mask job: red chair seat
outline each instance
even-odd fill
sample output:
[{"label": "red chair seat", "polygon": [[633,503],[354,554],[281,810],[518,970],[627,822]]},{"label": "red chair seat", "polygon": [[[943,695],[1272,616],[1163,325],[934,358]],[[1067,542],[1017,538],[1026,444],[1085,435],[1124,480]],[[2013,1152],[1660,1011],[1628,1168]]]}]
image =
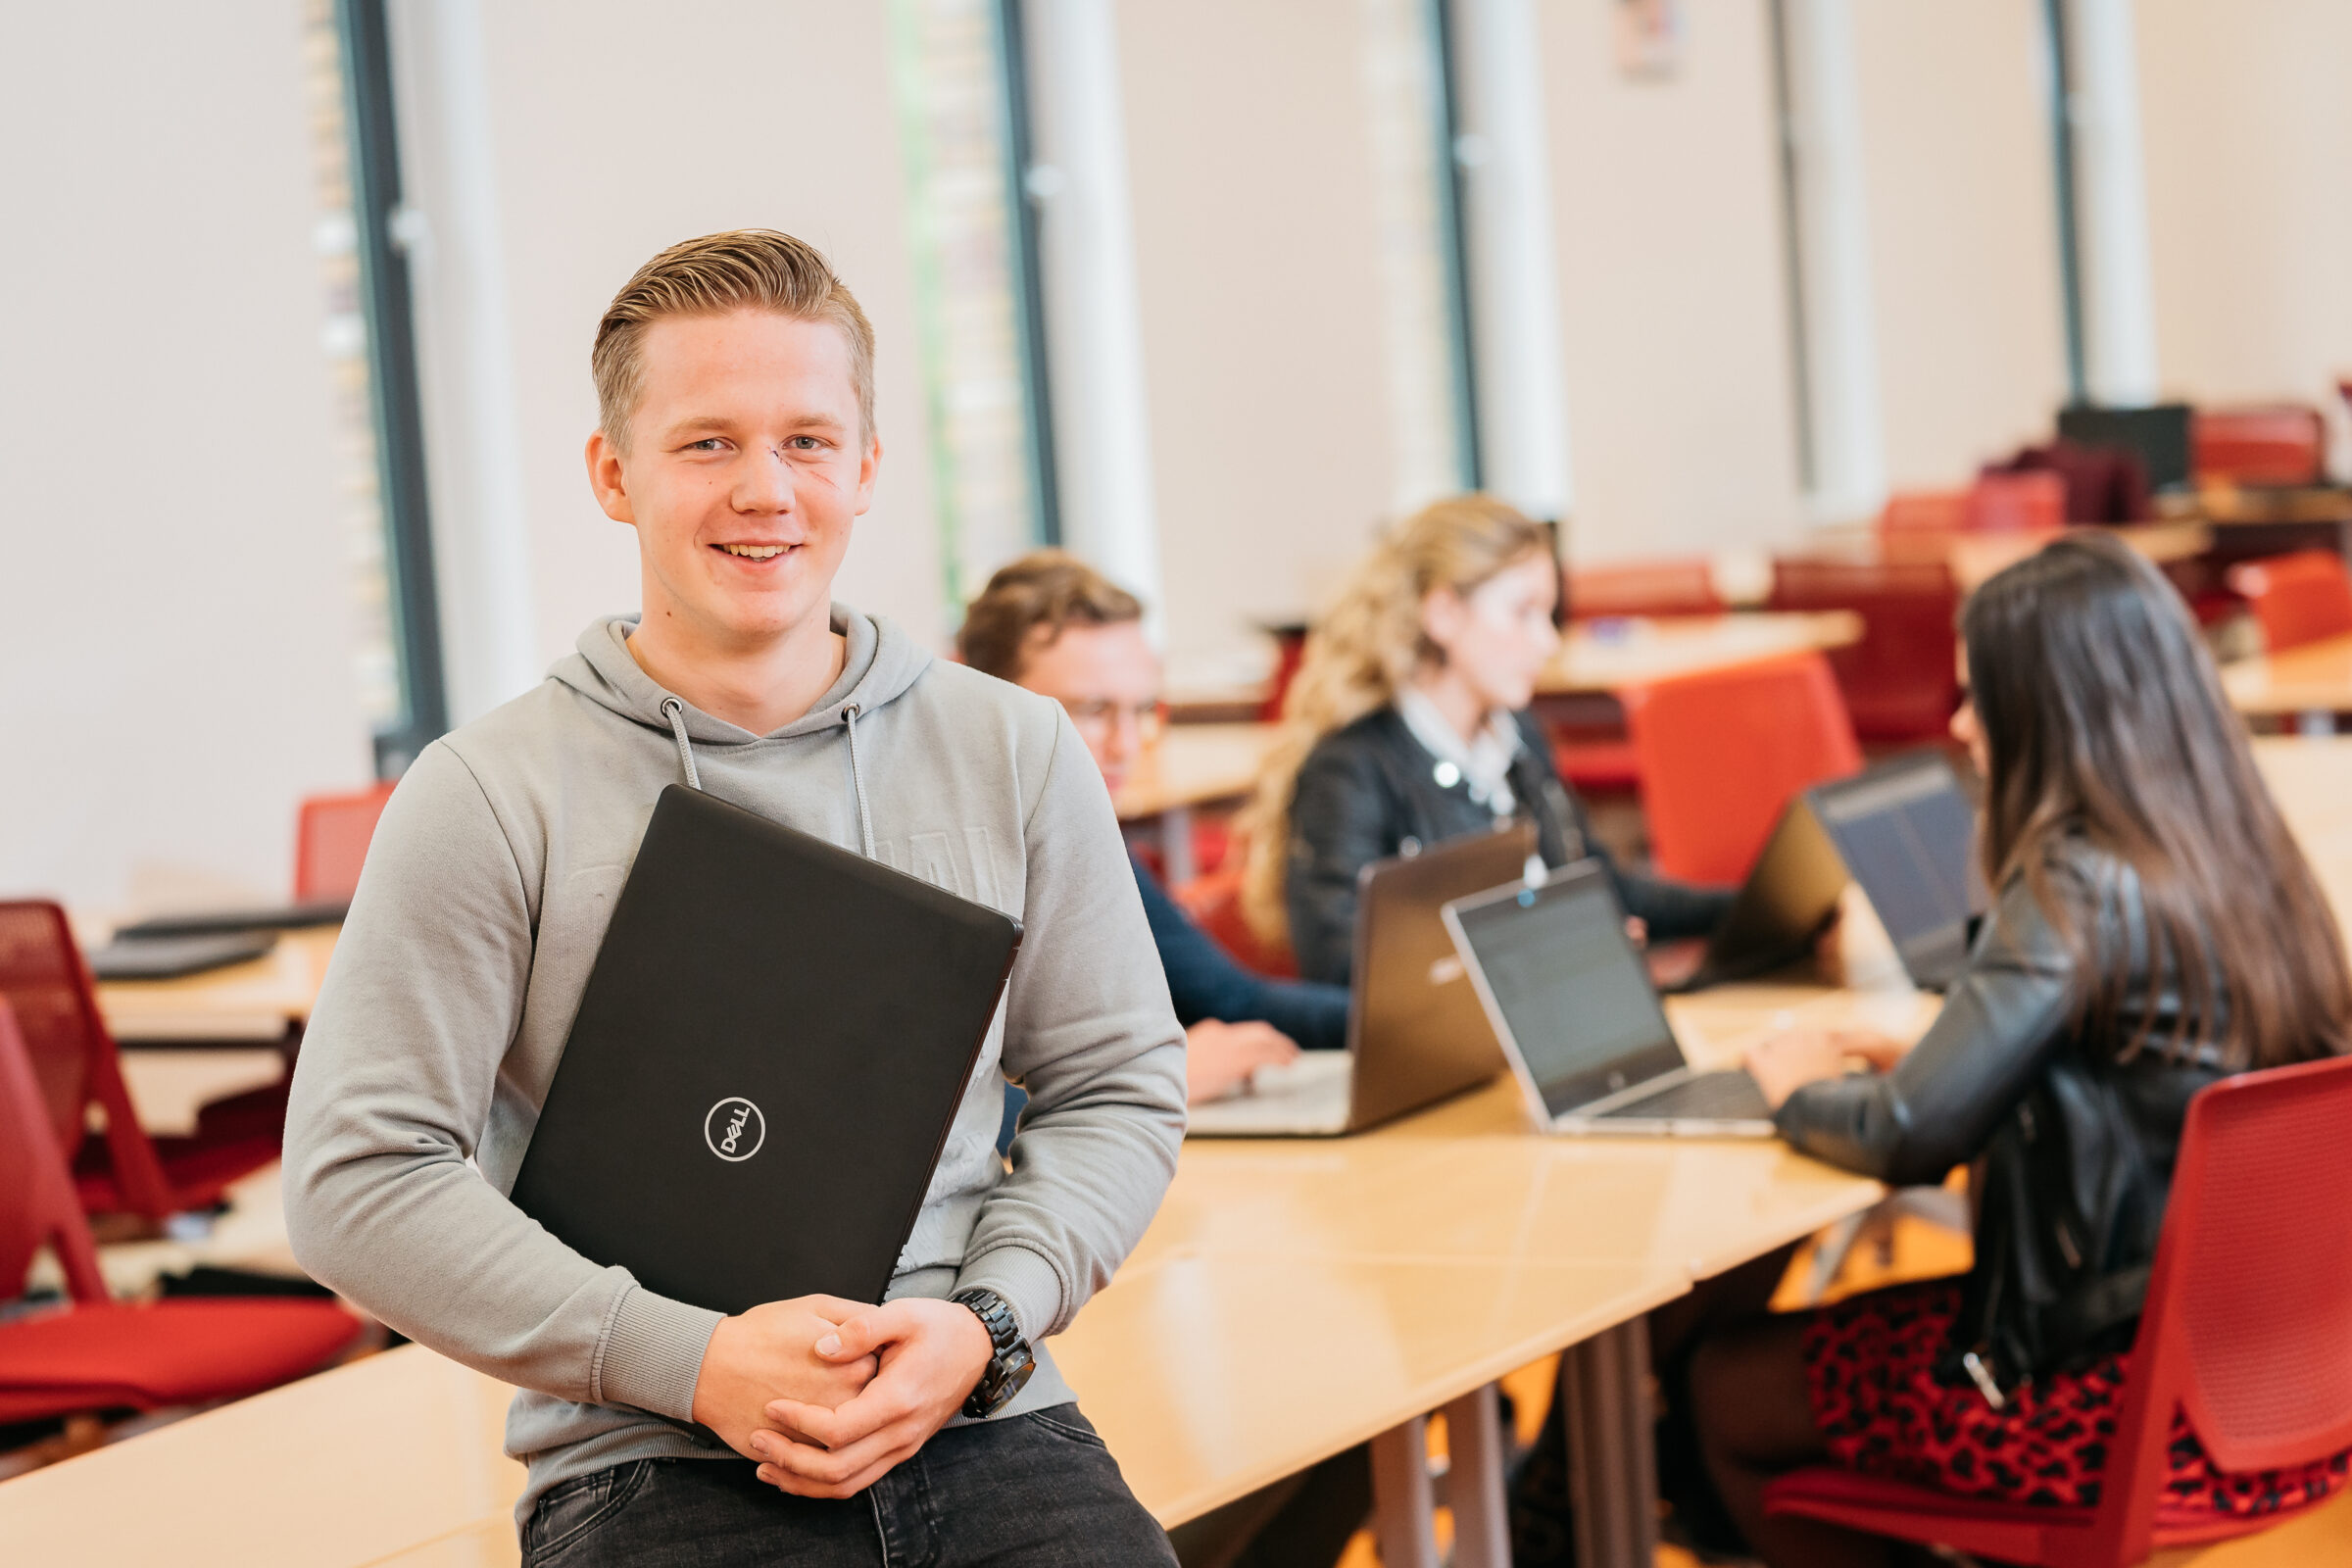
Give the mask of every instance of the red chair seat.
[{"label": "red chair seat", "polygon": [[355,1341],[363,1325],[331,1299],[184,1298],[146,1305],[95,1301],[0,1325],[0,1422],[27,1421],[81,1411],[125,1407],[146,1409],[200,1402],[257,1392],[317,1368]]}]

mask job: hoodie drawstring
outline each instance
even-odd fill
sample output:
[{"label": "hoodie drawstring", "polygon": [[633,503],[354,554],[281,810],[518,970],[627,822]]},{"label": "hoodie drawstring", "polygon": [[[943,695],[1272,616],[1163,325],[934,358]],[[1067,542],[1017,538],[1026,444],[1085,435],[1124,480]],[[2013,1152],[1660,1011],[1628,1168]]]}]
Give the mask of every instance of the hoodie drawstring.
[{"label": "hoodie drawstring", "polygon": [[870,859],[875,857],[874,839],[857,739],[856,721],[861,710],[859,705],[852,703],[842,707],[841,715],[847,729],[855,797],[858,814],[863,855]]},{"label": "hoodie drawstring", "polygon": [[[861,710],[860,706],[853,702],[840,709],[840,715],[847,729],[855,799],[858,816],[862,852],[867,858],[875,858],[875,844],[857,738],[856,721]],[[664,697],[659,709],[669,724],[686,783],[691,788],[700,790],[699,776],[684,719],[682,702],[674,697]]]},{"label": "hoodie drawstring", "polygon": [[691,788],[700,789],[699,777],[683,716],[681,701],[674,697],[664,697],[659,709],[669,723],[686,783]]}]

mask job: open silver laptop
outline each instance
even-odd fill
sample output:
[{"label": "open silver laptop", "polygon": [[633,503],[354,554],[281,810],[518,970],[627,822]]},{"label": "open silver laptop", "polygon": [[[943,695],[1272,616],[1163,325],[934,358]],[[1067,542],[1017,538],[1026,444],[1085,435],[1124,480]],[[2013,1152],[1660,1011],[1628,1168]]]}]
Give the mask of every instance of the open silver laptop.
[{"label": "open silver laptop", "polygon": [[1525,887],[1531,865],[1540,872],[1533,825],[1523,821],[1472,838],[1448,841],[1414,856],[1373,862],[1360,873],[1358,910],[1354,934],[1348,1052],[1305,1052],[1292,1064],[1255,1073],[1248,1092],[1192,1107],[1188,1132],[1196,1136],[1335,1137],[1379,1124],[1489,1080],[1505,1066],[1438,911],[1449,901],[1501,884]]},{"label": "open silver laptop", "polygon": [[1558,1133],[1771,1137],[1775,1131],[1764,1095],[1745,1071],[1702,1072],[1691,1067],[1667,1019],[1606,872],[1597,861],[1584,860],[1555,872],[1543,885],[1494,891],[1449,902],[1441,913],[1538,1125]]}]

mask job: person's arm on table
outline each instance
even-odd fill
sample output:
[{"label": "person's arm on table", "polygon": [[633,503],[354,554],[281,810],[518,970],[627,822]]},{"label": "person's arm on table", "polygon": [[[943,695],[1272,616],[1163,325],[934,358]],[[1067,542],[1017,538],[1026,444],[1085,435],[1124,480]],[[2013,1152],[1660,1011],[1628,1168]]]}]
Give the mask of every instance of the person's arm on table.
[{"label": "person's arm on table", "polygon": [[867,1368],[820,1361],[808,1349],[851,1302],[777,1303],[734,1319],[646,1291],[624,1268],[597,1266],[528,1218],[468,1164],[489,1112],[500,1063],[515,1034],[533,962],[535,916],[522,865],[468,765],[444,744],[423,751],[386,808],[300,1054],[287,1114],[283,1180],[289,1240],[304,1268],[406,1336],[487,1374],[570,1400],[633,1406],[673,1420],[701,1420],[741,1451],[773,1394],[796,1391],[814,1403],[840,1402],[858,1390]]},{"label": "person's arm on table", "polygon": [[[1185,1125],[1184,1049],[1106,793],[1067,716],[1056,714],[1056,742],[1028,829],[1024,941],[1007,992],[1004,1062],[1032,1098],[1011,1150],[1011,1169],[981,1208],[955,1290],[992,1289],[1009,1305],[1023,1337],[1033,1344],[1061,1331],[1137,1243],[1172,1178]],[[968,1397],[994,1352],[976,1314],[955,1301],[906,1298],[851,1317],[818,1351],[850,1360],[878,1352],[880,1369],[861,1394],[834,1410],[786,1397],[767,1406],[770,1430],[755,1439],[762,1479],[798,1494],[841,1498],[861,1490],[918,1449]]]},{"label": "person's arm on table", "polygon": [[[1787,1142],[1831,1163],[1897,1185],[1935,1183],[1984,1148],[1995,1123],[2025,1096],[2050,1053],[2066,1042],[2074,1001],[2073,963],[2028,890],[2018,881],[2003,894],[1985,937],[1926,1036],[1887,1072],[1829,1078],[1787,1092],[1788,1074],[1779,1070],[1772,1042],[1759,1047],[1751,1060],[1768,1095],[1786,1091],[1775,1119]],[[1820,1048],[1799,1046],[1817,1064],[1825,1057]],[[1852,1054],[1851,1044],[1831,1048]]]}]

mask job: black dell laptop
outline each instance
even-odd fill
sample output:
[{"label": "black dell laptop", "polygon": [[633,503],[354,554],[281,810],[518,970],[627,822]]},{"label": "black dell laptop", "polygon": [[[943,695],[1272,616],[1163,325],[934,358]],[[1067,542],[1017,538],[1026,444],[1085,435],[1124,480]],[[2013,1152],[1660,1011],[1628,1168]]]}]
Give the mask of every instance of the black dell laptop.
[{"label": "black dell laptop", "polygon": [[611,921],[511,1197],[516,1204],[595,1263],[623,1266],[655,1292],[726,1313],[812,1293],[879,1302],[906,1243],[1001,999],[1022,935],[1017,920],[884,864],[681,785],[663,789]]},{"label": "black dell laptop", "polygon": [[1814,786],[1790,801],[1693,977],[1681,990],[1757,976],[1802,957],[1837,910],[1847,882],[1859,883],[1916,985],[1944,989],[1964,969],[1973,919],[1989,904],[1975,858],[1975,807],[1942,752],[1930,750],[1900,755],[1854,776]]}]

